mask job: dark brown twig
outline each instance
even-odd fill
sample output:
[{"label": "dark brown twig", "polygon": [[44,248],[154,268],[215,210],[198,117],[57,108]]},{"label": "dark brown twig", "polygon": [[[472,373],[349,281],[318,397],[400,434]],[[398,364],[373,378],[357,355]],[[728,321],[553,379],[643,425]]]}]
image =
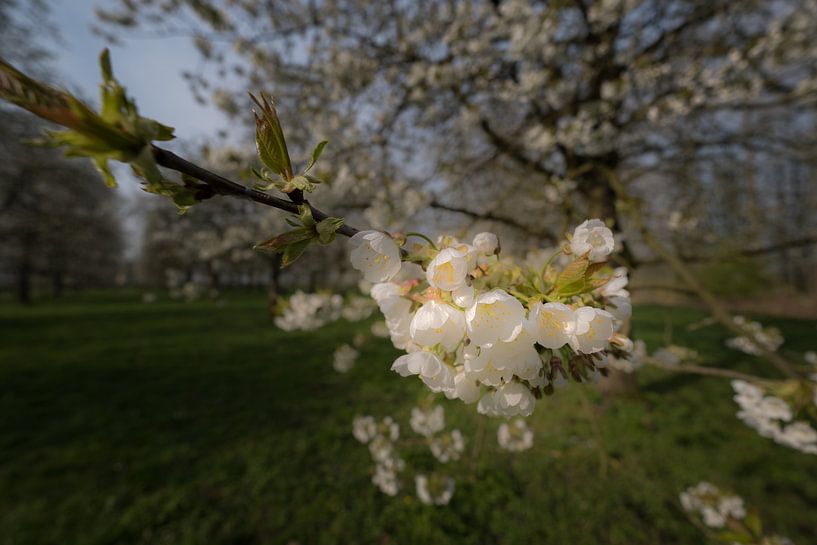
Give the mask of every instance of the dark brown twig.
[{"label": "dark brown twig", "polygon": [[[210,186],[217,193],[223,195],[230,195],[248,199],[258,203],[298,215],[298,203],[276,197],[235,182],[203,168],[180,157],[174,153],[156,146],[152,146],[152,151],[157,164],[161,166],[190,176]],[[311,208],[313,218],[318,222],[331,216],[304,201]],[[360,230],[345,224],[336,232],[349,238]]]}]

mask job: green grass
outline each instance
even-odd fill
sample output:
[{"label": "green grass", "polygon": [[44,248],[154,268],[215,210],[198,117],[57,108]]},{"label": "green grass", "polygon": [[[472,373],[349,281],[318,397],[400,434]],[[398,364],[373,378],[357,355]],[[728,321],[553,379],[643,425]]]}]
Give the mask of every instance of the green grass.
[{"label": "green grass", "polygon": [[[351,437],[351,419],[357,414],[392,415],[401,422],[403,437],[414,436],[407,424],[410,409],[426,392],[418,381],[400,378],[387,369],[397,352],[383,339],[369,340],[355,369],[346,376],[331,371],[331,352],[365,324],[335,323],[315,333],[286,334],[276,330],[265,315],[263,295],[228,295],[225,302],[141,304],[136,293],[106,293],[23,307],[0,305],[0,544],[249,544],[253,543],[542,544],[702,544],[706,539],[680,512],[677,492],[704,479],[733,490],[758,507],[767,528],[805,545],[816,543],[817,458],[774,445],[737,421],[728,381],[648,370],[639,373],[640,397],[605,404],[592,388],[572,387],[540,402],[530,422],[536,433],[534,449],[517,455],[497,451],[495,434],[499,421],[476,416],[473,406],[444,400],[448,426],[462,429],[470,452],[480,443],[480,456],[458,472],[457,492],[448,508],[426,507],[416,500],[411,482],[395,499],[381,494],[370,482],[371,461],[367,449]],[[703,316],[695,310],[636,308],[635,330],[653,349],[661,344],[671,317],[674,341],[696,347],[713,363],[747,371],[763,371],[760,361],[723,348],[724,331],[714,327],[689,335],[683,326]],[[769,320],[785,332],[787,350],[815,349],[815,322]],[[403,452],[412,471],[439,468],[426,451]]]}]

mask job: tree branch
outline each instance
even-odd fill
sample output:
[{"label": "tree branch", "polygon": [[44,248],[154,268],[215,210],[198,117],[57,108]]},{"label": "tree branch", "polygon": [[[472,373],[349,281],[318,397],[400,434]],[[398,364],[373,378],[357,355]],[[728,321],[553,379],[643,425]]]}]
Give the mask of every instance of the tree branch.
[{"label": "tree branch", "polygon": [[550,233],[535,231],[528,227],[511,218],[501,217],[497,216],[490,211],[486,213],[480,213],[464,208],[444,204],[435,200],[429,203],[429,207],[441,210],[463,214],[472,218],[479,220],[492,221],[504,224],[520,230],[528,235],[554,242],[557,240]]},{"label": "tree branch", "polygon": [[[221,176],[192,163],[165,149],[152,145],[151,149],[157,164],[161,166],[190,176],[210,186],[216,194],[229,195],[251,200],[258,203],[298,215],[298,203],[276,197],[263,192],[250,188]],[[311,205],[306,201],[302,201],[310,206],[312,215],[316,222],[326,219],[329,215]],[[360,231],[352,226],[344,224],[336,233],[350,237]]]},{"label": "tree branch", "polygon": [[[678,255],[682,260],[688,263],[693,263],[727,260],[731,258],[748,257],[753,257],[795,248],[805,247],[813,245],[817,245],[817,237],[804,237],[764,247],[746,249],[736,252],[718,256]],[[640,261],[639,265],[654,265],[663,263],[663,259],[658,258]]]},{"label": "tree branch", "polygon": [[651,357],[643,359],[646,364],[653,366],[669,371],[680,373],[686,373],[725,378],[742,380],[757,383],[765,383],[770,381],[756,376],[727,369],[688,364],[670,365]]},{"label": "tree branch", "polygon": [[[643,240],[696,294],[700,300],[708,306],[714,318],[728,330],[739,336],[746,336],[752,339],[754,335],[734,322],[732,317],[725,307],[698,279],[692,272],[684,261],[673,253],[657,239],[645,224],[638,203],[626,190],[615,172],[606,168],[604,172],[618,199],[618,205],[626,211]],[[759,343],[756,343],[761,355],[787,377],[792,378],[798,378],[800,374],[792,363],[778,354],[767,349]]]}]

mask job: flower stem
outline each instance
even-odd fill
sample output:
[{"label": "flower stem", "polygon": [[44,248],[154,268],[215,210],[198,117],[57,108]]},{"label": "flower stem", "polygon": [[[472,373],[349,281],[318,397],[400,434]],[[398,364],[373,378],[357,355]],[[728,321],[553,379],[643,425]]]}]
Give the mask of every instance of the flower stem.
[{"label": "flower stem", "polygon": [[421,238],[428,242],[431,247],[435,250],[437,250],[438,249],[436,245],[430,238],[423,234],[416,232],[408,232],[410,233],[406,233],[406,237],[413,236]]}]

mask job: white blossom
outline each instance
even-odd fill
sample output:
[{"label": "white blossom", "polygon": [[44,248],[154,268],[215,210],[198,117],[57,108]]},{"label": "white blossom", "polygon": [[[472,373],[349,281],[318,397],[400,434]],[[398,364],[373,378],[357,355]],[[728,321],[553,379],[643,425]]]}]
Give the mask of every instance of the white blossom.
[{"label": "white blossom", "polygon": [[402,376],[419,375],[422,381],[434,392],[440,392],[454,386],[453,377],[450,368],[432,353],[424,351],[418,351],[398,357],[390,368]]},{"label": "white blossom", "polygon": [[365,280],[372,282],[382,282],[388,280],[396,274],[401,269],[400,251],[393,239],[387,234],[380,231],[369,230],[359,232],[352,236],[349,243],[352,248],[350,258],[354,268],[363,273]]},{"label": "white blossom", "polygon": [[592,262],[597,262],[604,261],[608,255],[612,253],[615,247],[615,242],[612,231],[604,225],[602,221],[598,219],[589,219],[584,222],[575,228],[570,244],[571,252],[578,256],[582,256],[588,253],[588,259]]},{"label": "white blossom", "polygon": [[745,518],[746,512],[743,500],[738,496],[726,494],[710,483],[704,481],[686,490],[680,494],[680,501],[685,511],[693,515],[698,515],[704,524],[712,528],[722,528],[726,525],[728,520],[741,520]]},{"label": "white blossom", "polygon": [[576,330],[576,316],[573,309],[561,303],[550,302],[552,303],[535,303],[530,310],[529,318],[525,323],[527,331],[535,341],[546,348],[558,349],[570,342],[571,334]]},{"label": "white blossom", "polygon": [[365,444],[372,440],[377,435],[377,425],[373,416],[359,416],[354,418],[353,423],[353,435],[358,441]]},{"label": "white blossom", "polygon": [[756,430],[759,435],[772,439],[782,445],[810,454],[817,454],[817,431],[808,423],[802,420],[792,421],[794,414],[787,402],[779,397],[766,395],[760,387],[741,380],[732,380],[732,386],[736,394],[733,398],[740,408],[737,414],[738,418],[746,424]]},{"label": "white blossom", "polygon": [[464,449],[464,440],[461,433],[458,429],[454,429],[450,433],[435,437],[429,441],[429,447],[434,457],[441,463],[445,463],[458,460]]},{"label": "white blossom", "polygon": [[591,307],[582,307],[575,311],[575,325],[570,337],[570,344],[573,349],[584,354],[591,354],[604,350],[614,331],[613,321],[614,317],[607,311]]},{"label": "white blossom", "polygon": [[345,373],[352,369],[359,354],[353,347],[347,344],[343,344],[336,349],[333,355],[333,368],[340,373]]},{"label": "white blossom", "polygon": [[475,290],[472,286],[464,285],[452,291],[452,297],[455,304],[462,308],[469,308],[473,304],[475,295]]},{"label": "white blossom", "polygon": [[453,248],[445,248],[429,263],[426,274],[428,283],[433,287],[446,291],[453,291],[465,285],[467,275],[469,271],[469,258],[467,253],[461,251]]},{"label": "white blossom", "polygon": [[502,423],[499,427],[497,433],[497,440],[500,447],[505,450],[513,452],[525,451],[533,446],[533,432],[528,427],[524,419],[518,418],[508,423]]},{"label": "white blossom", "polygon": [[429,437],[445,428],[444,410],[442,406],[437,405],[429,409],[422,409],[418,407],[412,408],[410,422],[411,428],[417,433],[425,437]]},{"label": "white blossom", "polygon": [[429,505],[435,505],[439,506],[448,504],[452,498],[455,490],[455,481],[451,478],[446,476],[434,475],[430,477],[419,473],[415,478],[416,492],[418,497],[422,503]]},{"label": "white blossom", "polygon": [[500,341],[511,341],[520,333],[525,317],[525,310],[519,300],[500,289],[494,289],[477,297],[474,303],[466,312],[466,322],[468,335],[472,342],[479,346]]},{"label": "white blossom", "polygon": [[448,304],[430,300],[417,310],[410,324],[410,334],[412,339],[420,345],[430,347],[440,343],[447,351],[453,351],[462,340],[465,333],[465,320],[464,313]]},{"label": "white blossom", "polygon": [[500,247],[498,237],[493,233],[487,232],[483,232],[478,234],[474,237],[472,245],[476,252],[483,255],[492,255],[499,252]]}]

